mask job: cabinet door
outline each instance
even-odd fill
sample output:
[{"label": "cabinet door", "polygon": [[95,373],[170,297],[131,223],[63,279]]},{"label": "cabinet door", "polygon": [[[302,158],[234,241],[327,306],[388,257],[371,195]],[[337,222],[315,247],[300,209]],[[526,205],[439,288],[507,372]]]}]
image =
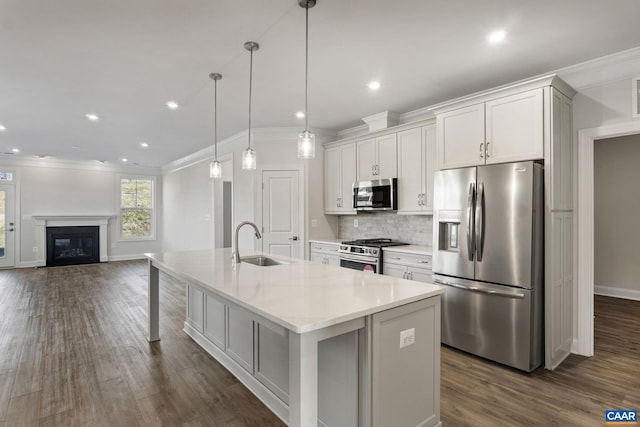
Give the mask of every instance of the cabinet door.
[{"label": "cabinet door", "polygon": [[356,182],[356,145],[352,143],[341,147],[341,160],[340,171],[341,187],[340,196],[341,200],[339,210],[342,213],[351,213],[355,214],[356,212],[353,208],[353,192],[352,187],[355,180]]},{"label": "cabinet door", "polygon": [[484,164],[484,154],[483,145],[485,141],[485,119],[484,104],[479,104],[442,113],[437,116],[437,129],[438,169],[444,169],[457,168]]},{"label": "cabinet door", "polygon": [[325,150],[324,167],[324,208],[326,212],[334,212],[338,211],[340,194],[342,190],[341,179],[341,174],[342,170],[341,163],[341,147],[334,147]]},{"label": "cabinet door", "polygon": [[391,263],[383,263],[382,273],[389,276],[394,277],[401,278],[405,278],[405,273],[407,272],[407,268],[404,266]]},{"label": "cabinet door", "polygon": [[225,346],[225,305],[209,294],[205,294],[205,312],[204,329],[203,334],[216,345],[221,349],[224,350]]},{"label": "cabinet door", "polygon": [[401,132],[397,134],[398,172],[398,212],[419,212],[423,209],[421,196],[424,192],[424,169],[425,159],[423,151],[422,132],[421,128],[417,128]]},{"label": "cabinet door", "polygon": [[436,160],[437,145],[436,125],[422,127],[422,136],[423,146],[422,153],[424,160],[424,167],[423,176],[424,187],[423,191],[424,197],[423,210],[431,212],[433,211],[434,189],[434,174],[437,169]]},{"label": "cabinet door", "polygon": [[340,266],[340,260],[339,256],[335,255],[327,255],[326,257],[328,265],[339,266]]},{"label": "cabinet door", "polygon": [[412,267],[408,267],[408,271],[410,275],[409,278],[416,281],[428,283],[432,283],[432,270],[424,268]]},{"label": "cabinet door", "polygon": [[320,253],[316,253],[312,252],[310,255],[310,261],[320,263],[324,263],[325,257],[324,255]]},{"label": "cabinet door", "polygon": [[367,140],[357,141],[357,180],[360,181],[373,180],[378,179],[376,173],[377,156],[376,153],[376,141],[375,137]]},{"label": "cabinet door", "polygon": [[203,332],[204,314],[204,293],[199,288],[189,285],[187,287],[187,320],[190,325],[200,332]]},{"label": "cabinet door", "polygon": [[383,136],[376,138],[376,147],[377,151],[376,155],[377,159],[376,175],[375,179],[388,178],[397,178],[397,144],[396,133]]},{"label": "cabinet door", "polygon": [[226,353],[241,366],[253,375],[253,369],[254,365],[253,360],[254,337],[253,324],[253,320],[246,311],[230,306],[227,309],[227,340]]},{"label": "cabinet door", "polygon": [[543,140],[543,89],[541,88],[497,99],[486,103],[486,163],[501,163],[526,160],[542,159],[544,155]]}]

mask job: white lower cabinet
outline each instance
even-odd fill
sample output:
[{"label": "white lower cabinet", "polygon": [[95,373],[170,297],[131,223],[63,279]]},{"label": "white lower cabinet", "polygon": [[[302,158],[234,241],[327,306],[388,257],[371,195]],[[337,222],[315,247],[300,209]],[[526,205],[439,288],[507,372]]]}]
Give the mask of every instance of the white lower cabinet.
[{"label": "white lower cabinet", "polygon": [[[250,378],[263,386],[274,396],[270,399],[279,400],[282,408],[287,408],[289,401],[289,331],[234,304],[228,302],[223,298],[194,285],[187,285],[187,316],[185,330],[191,337],[213,355],[219,352],[227,355],[231,363],[242,368],[234,368],[245,373],[240,377]],[[318,346],[318,426],[358,426],[359,412],[359,345],[357,332],[350,332],[320,342]],[[222,364],[237,375],[232,367]],[[256,390],[251,384],[244,383],[251,389]]]},{"label": "white lower cabinet", "polygon": [[382,271],[384,275],[423,282],[431,283],[432,279],[432,262],[431,255],[411,254],[394,252],[383,250],[383,266]]},{"label": "white lower cabinet", "polygon": [[310,260],[316,262],[324,264],[331,265],[340,266],[340,260],[338,251],[340,244],[338,243],[322,243],[312,242],[310,245]]}]

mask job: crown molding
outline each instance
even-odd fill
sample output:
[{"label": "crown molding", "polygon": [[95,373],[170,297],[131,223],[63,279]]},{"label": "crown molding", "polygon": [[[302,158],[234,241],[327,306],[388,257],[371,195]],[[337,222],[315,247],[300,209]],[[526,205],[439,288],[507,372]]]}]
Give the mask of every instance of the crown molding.
[{"label": "crown molding", "polygon": [[554,72],[574,88],[578,90],[601,85],[628,78],[630,79],[640,74],[640,47],[630,49],[560,69]]},{"label": "crown molding", "polygon": [[101,163],[97,161],[86,161],[64,160],[52,158],[48,158],[38,159],[40,158],[28,159],[19,157],[13,158],[6,156],[0,156],[0,165],[11,167],[27,167],[50,168],[85,170],[143,175],[149,175],[160,176],[162,171],[160,167],[155,167],[139,165],[128,165],[113,163]]}]

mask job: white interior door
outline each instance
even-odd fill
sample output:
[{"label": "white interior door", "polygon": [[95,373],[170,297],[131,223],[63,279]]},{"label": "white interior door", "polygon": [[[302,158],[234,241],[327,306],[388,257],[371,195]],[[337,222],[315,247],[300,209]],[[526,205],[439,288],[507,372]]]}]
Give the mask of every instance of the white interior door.
[{"label": "white interior door", "polygon": [[6,184],[0,184],[0,267],[15,267],[15,186]]},{"label": "white interior door", "polygon": [[262,241],[262,250],[267,253],[294,258],[304,258],[303,244],[300,231],[302,210],[300,205],[299,184],[299,170],[271,170],[262,172],[262,222],[263,226]]}]

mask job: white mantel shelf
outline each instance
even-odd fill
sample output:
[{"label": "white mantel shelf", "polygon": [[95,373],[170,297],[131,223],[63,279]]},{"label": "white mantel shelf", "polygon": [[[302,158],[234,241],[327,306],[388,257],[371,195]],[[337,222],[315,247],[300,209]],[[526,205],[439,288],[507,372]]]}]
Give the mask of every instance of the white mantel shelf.
[{"label": "white mantel shelf", "polygon": [[35,233],[37,253],[36,266],[46,266],[46,258],[47,254],[46,241],[46,227],[79,226],[99,226],[100,252],[100,262],[108,262],[108,237],[107,228],[109,220],[115,217],[115,214],[100,214],[64,215],[57,215],[31,215],[35,223],[36,235]]}]

